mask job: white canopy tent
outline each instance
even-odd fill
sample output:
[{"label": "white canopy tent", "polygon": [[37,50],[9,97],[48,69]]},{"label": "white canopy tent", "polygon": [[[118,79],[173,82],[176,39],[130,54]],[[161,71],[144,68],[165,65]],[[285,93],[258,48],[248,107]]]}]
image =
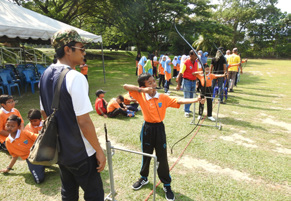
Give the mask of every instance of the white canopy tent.
[{"label": "white canopy tent", "polygon": [[36,40],[40,39],[45,41],[50,39],[55,32],[61,29],[74,28],[82,37],[90,38],[93,42],[97,43],[98,42],[102,42],[102,37],[69,25],[40,14],[30,10],[9,2],[5,0],[0,0],[0,37],[5,36],[9,38],[14,38],[27,39],[32,38],[30,39]]},{"label": "white canopy tent", "polygon": [[[13,41],[36,43],[36,44],[43,43],[48,44],[51,38],[55,32],[61,29],[73,28],[83,37],[90,38],[92,42],[96,43],[100,42],[102,47],[102,37],[83,30],[53,19],[17,5],[6,1],[7,0],[0,0],[0,41],[4,42]],[[103,69],[104,77],[104,83],[105,81],[104,57],[103,54],[103,46],[102,48]]]}]

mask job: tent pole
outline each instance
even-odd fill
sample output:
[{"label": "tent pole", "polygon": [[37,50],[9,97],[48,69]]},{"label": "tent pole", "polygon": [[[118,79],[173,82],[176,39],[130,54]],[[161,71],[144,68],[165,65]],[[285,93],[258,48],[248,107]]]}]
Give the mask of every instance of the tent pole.
[{"label": "tent pole", "polygon": [[[103,46],[103,42],[102,40],[101,45],[102,56],[103,68],[104,82],[105,84],[106,82],[105,75],[105,71],[104,58]],[[101,36],[102,38],[102,35]]]}]

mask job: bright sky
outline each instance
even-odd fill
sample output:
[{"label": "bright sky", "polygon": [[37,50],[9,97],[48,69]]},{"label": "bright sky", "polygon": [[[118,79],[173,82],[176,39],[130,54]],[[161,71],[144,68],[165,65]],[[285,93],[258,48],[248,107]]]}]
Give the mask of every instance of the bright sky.
[{"label": "bright sky", "polygon": [[[278,4],[276,6],[281,9],[282,13],[283,12],[291,13],[291,0],[278,0]],[[219,2],[218,0],[210,0],[212,3],[219,4]],[[220,0],[220,1],[221,3],[222,1]]]}]

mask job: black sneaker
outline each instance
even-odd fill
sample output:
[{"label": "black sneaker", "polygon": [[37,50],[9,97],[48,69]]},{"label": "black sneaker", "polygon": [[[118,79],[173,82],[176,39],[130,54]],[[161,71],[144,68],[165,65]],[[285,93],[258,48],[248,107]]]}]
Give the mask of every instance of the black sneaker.
[{"label": "black sneaker", "polygon": [[164,186],[163,189],[165,192],[165,196],[168,201],[174,201],[175,199],[174,193],[172,192],[171,187],[172,186]]},{"label": "black sneaker", "polygon": [[134,190],[138,190],[143,186],[149,183],[148,179],[142,178],[139,179],[139,180],[132,185],[132,187]]},{"label": "black sneaker", "polygon": [[7,149],[4,143],[2,145],[0,142],[0,151],[2,148],[3,151],[7,151]]}]

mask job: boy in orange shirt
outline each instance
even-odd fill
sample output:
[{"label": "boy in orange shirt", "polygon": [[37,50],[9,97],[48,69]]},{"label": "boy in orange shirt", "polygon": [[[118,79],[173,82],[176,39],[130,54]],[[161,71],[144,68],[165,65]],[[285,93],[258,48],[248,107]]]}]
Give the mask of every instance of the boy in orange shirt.
[{"label": "boy in orange shirt", "polygon": [[134,113],[130,112],[124,104],[124,97],[121,95],[120,95],[116,97],[118,98],[114,98],[109,101],[107,108],[107,116],[111,118],[115,117],[120,114],[131,117],[134,116]]},{"label": "boy in orange shirt", "polygon": [[[156,90],[157,85],[155,81],[154,77],[147,73],[145,74],[141,74],[138,79],[139,86],[130,85],[126,84],[123,86],[125,90],[129,91],[130,96],[139,102],[143,115],[145,122],[143,125],[140,138],[142,145],[142,151],[145,153],[152,154],[154,149],[156,153],[159,164],[158,170],[158,175],[160,179],[164,185],[164,191],[165,191],[167,200],[174,200],[175,198],[174,194],[171,189],[170,182],[171,184],[171,178],[169,172],[169,167],[167,158],[166,139],[166,135],[164,126],[163,121],[165,117],[167,107],[179,108],[181,104],[188,104],[200,101],[203,105],[204,101],[199,98],[193,99],[184,99],[178,100],[167,95],[163,94],[159,94]],[[138,181],[134,183],[132,187],[134,190],[138,190],[149,182],[147,178],[149,173],[149,167],[151,158],[143,156],[142,167],[140,173],[141,177]]]},{"label": "boy in orange shirt", "polygon": [[9,132],[9,136],[6,139],[6,146],[10,155],[12,156],[12,159],[10,163],[7,167],[8,168],[0,170],[0,172],[7,173],[14,169],[12,169],[18,158],[19,157],[20,157],[27,162],[29,169],[33,176],[36,183],[40,183],[44,181],[44,177],[45,167],[40,165],[34,165],[30,163],[27,159],[29,155],[31,146],[32,146],[38,135],[33,133],[26,130],[20,130],[21,128],[21,118],[15,115],[11,115],[7,120],[6,125],[6,131]]},{"label": "boy in orange shirt", "polygon": [[[224,74],[212,74],[210,73],[210,69],[208,65],[205,65],[206,79],[206,88],[204,87],[205,83],[203,71],[199,71],[202,72],[201,74],[195,74],[198,79],[200,80],[201,88],[201,97],[205,97],[204,96],[208,97],[207,100],[207,115],[209,120],[214,121],[216,120],[212,116],[212,80],[221,77],[226,77],[226,73]],[[202,117],[204,106],[203,108],[201,104],[199,104],[199,114],[198,119],[202,119]],[[204,93],[205,91],[205,95]]]},{"label": "boy in orange shirt", "polygon": [[15,107],[15,101],[14,101],[12,96],[6,95],[4,94],[0,96],[0,103],[2,107],[1,106],[0,113],[0,146],[3,150],[7,150],[5,146],[5,141],[6,137],[10,134],[5,130],[5,126],[7,118],[11,115],[14,114],[20,117],[21,119],[21,129],[25,128],[24,127],[24,122],[20,113]]},{"label": "boy in orange shirt", "polygon": [[40,110],[35,109],[31,109],[28,113],[28,118],[30,122],[31,123],[28,123],[24,129],[25,130],[27,130],[36,134],[38,134],[41,129],[42,129],[43,125],[43,123]]}]

